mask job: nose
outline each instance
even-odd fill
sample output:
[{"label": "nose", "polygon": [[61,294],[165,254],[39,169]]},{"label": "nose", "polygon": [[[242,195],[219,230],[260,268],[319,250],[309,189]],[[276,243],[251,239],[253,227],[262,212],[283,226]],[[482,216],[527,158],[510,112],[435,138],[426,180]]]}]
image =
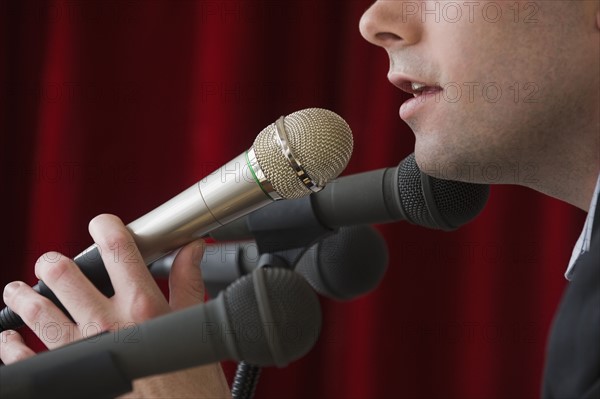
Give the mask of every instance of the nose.
[{"label": "nose", "polygon": [[418,16],[419,12],[417,3],[413,1],[385,0],[378,0],[362,15],[359,26],[360,31],[363,37],[371,43],[389,50],[395,46],[405,46],[413,44],[419,41],[420,35],[420,24],[418,20]]}]

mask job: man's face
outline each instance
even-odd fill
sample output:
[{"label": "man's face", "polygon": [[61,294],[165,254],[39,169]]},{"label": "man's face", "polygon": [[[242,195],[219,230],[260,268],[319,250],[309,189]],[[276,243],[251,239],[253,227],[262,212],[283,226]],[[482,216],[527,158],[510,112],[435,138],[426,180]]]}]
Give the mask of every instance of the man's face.
[{"label": "man's face", "polygon": [[390,58],[389,80],[395,85],[410,92],[417,92],[417,97],[401,105],[400,115],[412,129],[416,137],[416,158],[422,170],[441,178],[492,183],[528,184],[520,180],[528,174],[532,177],[550,162],[557,162],[557,148],[576,139],[572,130],[579,128],[582,119],[595,117],[599,101],[599,56],[596,20],[597,1],[418,1],[378,0],[362,17],[360,27],[362,35],[369,41],[386,49]]}]

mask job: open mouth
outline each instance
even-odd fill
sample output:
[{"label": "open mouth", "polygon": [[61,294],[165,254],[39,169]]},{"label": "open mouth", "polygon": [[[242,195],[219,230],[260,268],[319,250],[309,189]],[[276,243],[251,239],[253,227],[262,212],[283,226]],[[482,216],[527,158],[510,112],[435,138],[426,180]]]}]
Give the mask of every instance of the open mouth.
[{"label": "open mouth", "polygon": [[413,95],[414,97],[403,103],[400,109],[400,115],[403,120],[407,121],[413,118],[421,108],[425,106],[433,100],[443,92],[442,87],[434,84],[429,84],[416,81],[396,79],[393,83],[403,91]]},{"label": "open mouth", "polygon": [[400,89],[406,92],[414,95],[414,97],[418,97],[424,95],[430,94],[434,94],[442,91],[442,88],[438,86],[434,86],[423,83],[417,82],[407,82],[400,83]]},{"label": "open mouth", "polygon": [[[445,90],[437,83],[427,83],[414,76],[406,75],[398,72],[390,71],[388,74],[388,80],[396,87],[405,92],[413,95],[413,97],[404,102],[400,108],[400,118],[406,121],[413,119],[419,113],[426,112],[428,107],[430,113],[435,105],[440,102],[440,96]],[[435,78],[431,78],[430,82],[435,82]]]}]

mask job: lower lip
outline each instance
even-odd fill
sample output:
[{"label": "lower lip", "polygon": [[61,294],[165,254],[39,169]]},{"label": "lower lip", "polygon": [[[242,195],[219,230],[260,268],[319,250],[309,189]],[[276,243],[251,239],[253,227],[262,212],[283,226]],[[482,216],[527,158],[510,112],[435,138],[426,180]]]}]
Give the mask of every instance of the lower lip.
[{"label": "lower lip", "polygon": [[439,103],[439,97],[441,93],[441,90],[437,90],[422,94],[417,97],[411,98],[402,104],[400,108],[400,118],[406,121],[412,117],[423,107],[429,102],[435,101]]}]

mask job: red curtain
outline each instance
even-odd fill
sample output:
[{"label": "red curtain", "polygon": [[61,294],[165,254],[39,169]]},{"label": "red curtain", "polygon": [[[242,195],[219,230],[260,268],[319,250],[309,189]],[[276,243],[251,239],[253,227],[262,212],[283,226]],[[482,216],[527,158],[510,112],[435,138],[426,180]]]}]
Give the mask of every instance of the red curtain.
[{"label": "red curtain", "polygon": [[[354,130],[355,152],[345,174],[397,165],[414,147],[413,135],[397,114],[404,97],[386,81],[388,59],[383,50],[372,47],[360,37],[357,25],[370,0],[218,1],[112,1],[76,0],[62,1],[0,1],[1,41],[1,171],[4,233],[0,284],[18,279],[34,283],[33,266],[38,256],[52,249],[74,256],[90,244],[86,223],[96,214],[110,212],[129,222],[157,206],[249,147],[258,132],[281,115],[312,106],[329,108],[343,116]],[[562,275],[585,217],[581,211],[524,188],[493,187],[489,204],[478,219],[454,233],[434,232],[403,223],[378,226],[388,242],[391,261],[383,282],[374,292],[344,304],[323,298],[324,328],[317,346],[305,357],[283,369],[265,368],[256,394],[257,398],[282,397],[530,398],[539,396],[546,338],[554,312],[566,283]],[[235,365],[226,363],[226,372],[231,379]]]}]

